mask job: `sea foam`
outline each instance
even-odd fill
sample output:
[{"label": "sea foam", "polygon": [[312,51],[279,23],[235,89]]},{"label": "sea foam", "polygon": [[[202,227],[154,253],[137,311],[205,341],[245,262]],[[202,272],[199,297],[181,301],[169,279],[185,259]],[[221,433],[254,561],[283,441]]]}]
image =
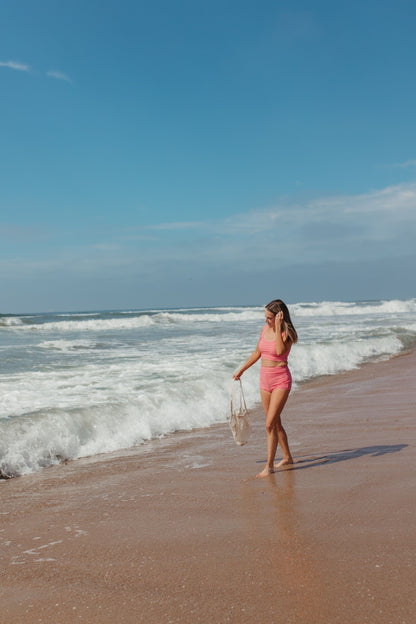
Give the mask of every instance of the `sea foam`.
[{"label": "sea foam", "polygon": [[[205,427],[228,420],[232,376],[255,348],[264,322],[264,306],[52,314],[0,317],[0,396],[0,470],[5,477],[25,474],[62,461],[128,448],[177,431]],[[390,357],[416,344],[416,299],[406,301],[297,303],[289,306],[300,340],[292,349],[289,361],[296,393],[303,380],[357,368],[367,361]],[[259,367],[256,363],[242,377],[248,407],[253,407],[259,400],[258,381]]]}]

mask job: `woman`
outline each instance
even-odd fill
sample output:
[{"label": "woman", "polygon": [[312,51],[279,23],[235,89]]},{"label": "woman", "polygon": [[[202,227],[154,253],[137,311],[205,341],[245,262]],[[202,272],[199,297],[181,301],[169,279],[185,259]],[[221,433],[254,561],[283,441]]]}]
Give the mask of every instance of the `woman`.
[{"label": "woman", "polygon": [[[256,477],[263,477],[274,473],[275,469],[294,462],[289,447],[286,433],[281,422],[281,414],[291,390],[292,380],[287,361],[292,344],[297,343],[297,334],[291,320],[287,306],[280,300],[274,300],[264,307],[266,323],[262,330],[256,349],[241,368],[233,376],[235,380],[239,380],[244,371],[248,369],[261,358],[260,381],[261,400],[266,416],[267,444],[268,456],[266,468]],[[278,443],[280,444],[283,454],[283,458],[275,468],[274,463]]]}]

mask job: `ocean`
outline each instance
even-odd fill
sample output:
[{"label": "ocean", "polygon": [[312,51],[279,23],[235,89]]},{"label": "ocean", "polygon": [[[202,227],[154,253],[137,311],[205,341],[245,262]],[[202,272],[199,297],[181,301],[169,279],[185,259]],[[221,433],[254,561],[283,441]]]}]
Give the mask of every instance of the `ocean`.
[{"label": "ocean", "polygon": [[[228,419],[232,375],[254,350],[264,322],[264,308],[260,306],[151,310],[108,311],[22,315],[0,315],[0,475],[6,478],[31,473],[66,460],[131,448],[156,438],[224,422]],[[301,381],[354,369],[372,360],[387,359],[416,345],[416,299],[406,300],[359,302],[314,302],[289,304],[293,322],[299,334],[299,342],[292,349],[289,362],[294,382],[294,392],[301,391]],[[242,376],[247,405],[252,408],[259,400],[258,381],[260,364],[256,364]]]}]

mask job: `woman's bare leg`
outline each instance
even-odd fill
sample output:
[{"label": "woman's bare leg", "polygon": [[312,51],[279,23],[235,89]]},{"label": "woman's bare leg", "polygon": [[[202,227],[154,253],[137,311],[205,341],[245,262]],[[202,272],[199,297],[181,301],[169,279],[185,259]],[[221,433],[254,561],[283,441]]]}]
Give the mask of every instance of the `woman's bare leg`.
[{"label": "woman's bare leg", "polygon": [[275,469],[274,462],[278,444],[280,444],[283,454],[283,459],[276,467],[293,463],[293,459],[290,452],[286,433],[282,425],[280,416],[288,398],[290,390],[282,389],[275,389],[270,393],[264,390],[261,390],[262,403],[266,416],[267,444],[268,457],[265,469],[256,476],[261,477],[266,476],[273,473]]},{"label": "woman's bare leg", "polygon": [[284,465],[289,464],[293,464],[293,459],[290,450],[286,433],[283,427],[280,422],[280,430],[278,430],[278,440],[282,450],[283,454],[283,458],[274,468],[278,468]]}]

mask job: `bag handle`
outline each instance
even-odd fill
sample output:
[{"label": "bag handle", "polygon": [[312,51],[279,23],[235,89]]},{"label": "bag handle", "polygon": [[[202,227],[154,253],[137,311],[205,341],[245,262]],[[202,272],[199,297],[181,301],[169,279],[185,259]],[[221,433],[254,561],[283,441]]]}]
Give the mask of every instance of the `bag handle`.
[{"label": "bag handle", "polygon": [[241,410],[242,407],[244,407],[244,410],[247,411],[246,401],[245,400],[241,378],[237,380],[233,380],[231,395],[231,407],[233,408],[234,404],[235,406],[237,402],[236,400],[235,381],[239,381],[239,409]]}]

